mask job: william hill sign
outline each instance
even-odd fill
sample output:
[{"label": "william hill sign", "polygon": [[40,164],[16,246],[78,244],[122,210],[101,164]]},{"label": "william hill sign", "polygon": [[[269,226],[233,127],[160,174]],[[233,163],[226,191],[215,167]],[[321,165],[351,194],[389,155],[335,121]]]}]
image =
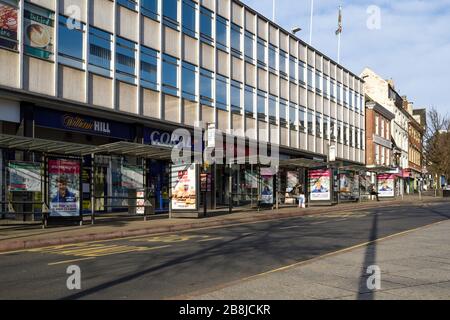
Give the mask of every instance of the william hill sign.
[{"label": "william hill sign", "polygon": [[68,129],[80,130],[91,131],[102,134],[109,135],[111,134],[110,123],[108,122],[104,122],[87,119],[82,118],[78,116],[64,115],[64,126]]}]

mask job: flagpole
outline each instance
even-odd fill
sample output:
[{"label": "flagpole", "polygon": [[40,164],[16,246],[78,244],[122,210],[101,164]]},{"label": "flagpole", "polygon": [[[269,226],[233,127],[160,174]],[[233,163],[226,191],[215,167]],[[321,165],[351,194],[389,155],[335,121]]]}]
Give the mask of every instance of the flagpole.
[{"label": "flagpole", "polygon": [[311,7],[310,24],[310,36],[309,45],[312,45],[312,34],[313,22],[314,6],[314,0],[311,0]]},{"label": "flagpole", "polygon": [[341,31],[338,35],[338,48],[337,61],[339,65],[340,63],[340,58],[341,42]]},{"label": "flagpole", "polygon": [[273,22],[276,22],[276,0],[273,0]]}]

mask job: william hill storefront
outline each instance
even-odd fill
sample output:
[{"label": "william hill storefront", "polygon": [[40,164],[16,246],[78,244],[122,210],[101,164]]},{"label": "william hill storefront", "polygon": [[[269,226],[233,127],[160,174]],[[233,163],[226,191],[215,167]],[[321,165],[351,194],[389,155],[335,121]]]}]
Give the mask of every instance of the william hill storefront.
[{"label": "william hill storefront", "polygon": [[140,208],[137,204],[139,198],[151,199],[155,213],[168,211],[168,199],[169,181],[165,178],[169,169],[168,150],[151,149],[159,152],[152,152],[143,144],[145,128],[141,125],[131,124],[79,114],[26,105],[21,107],[21,122],[0,137],[2,147],[0,161],[2,172],[2,218],[11,218],[29,220],[41,220],[43,209],[51,219],[60,217],[80,219],[83,213],[87,214],[93,211],[97,214],[116,212],[140,213]]}]

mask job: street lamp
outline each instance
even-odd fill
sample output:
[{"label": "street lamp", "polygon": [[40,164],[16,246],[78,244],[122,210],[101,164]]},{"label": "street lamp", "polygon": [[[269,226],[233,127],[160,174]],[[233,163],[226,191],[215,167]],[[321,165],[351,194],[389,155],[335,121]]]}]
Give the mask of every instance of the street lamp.
[{"label": "street lamp", "polygon": [[291,31],[292,33],[292,34],[296,35],[296,33],[300,32],[302,29],[299,27],[294,27],[294,29],[293,27]]}]

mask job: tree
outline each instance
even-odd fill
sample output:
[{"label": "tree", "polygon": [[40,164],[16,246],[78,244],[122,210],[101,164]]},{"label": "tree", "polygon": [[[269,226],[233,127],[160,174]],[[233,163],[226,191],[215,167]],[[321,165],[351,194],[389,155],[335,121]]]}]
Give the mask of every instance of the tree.
[{"label": "tree", "polygon": [[427,128],[424,139],[424,155],[428,171],[435,176],[439,177],[443,175],[448,179],[450,176],[450,120],[447,115],[443,116],[433,107],[428,113]]}]

